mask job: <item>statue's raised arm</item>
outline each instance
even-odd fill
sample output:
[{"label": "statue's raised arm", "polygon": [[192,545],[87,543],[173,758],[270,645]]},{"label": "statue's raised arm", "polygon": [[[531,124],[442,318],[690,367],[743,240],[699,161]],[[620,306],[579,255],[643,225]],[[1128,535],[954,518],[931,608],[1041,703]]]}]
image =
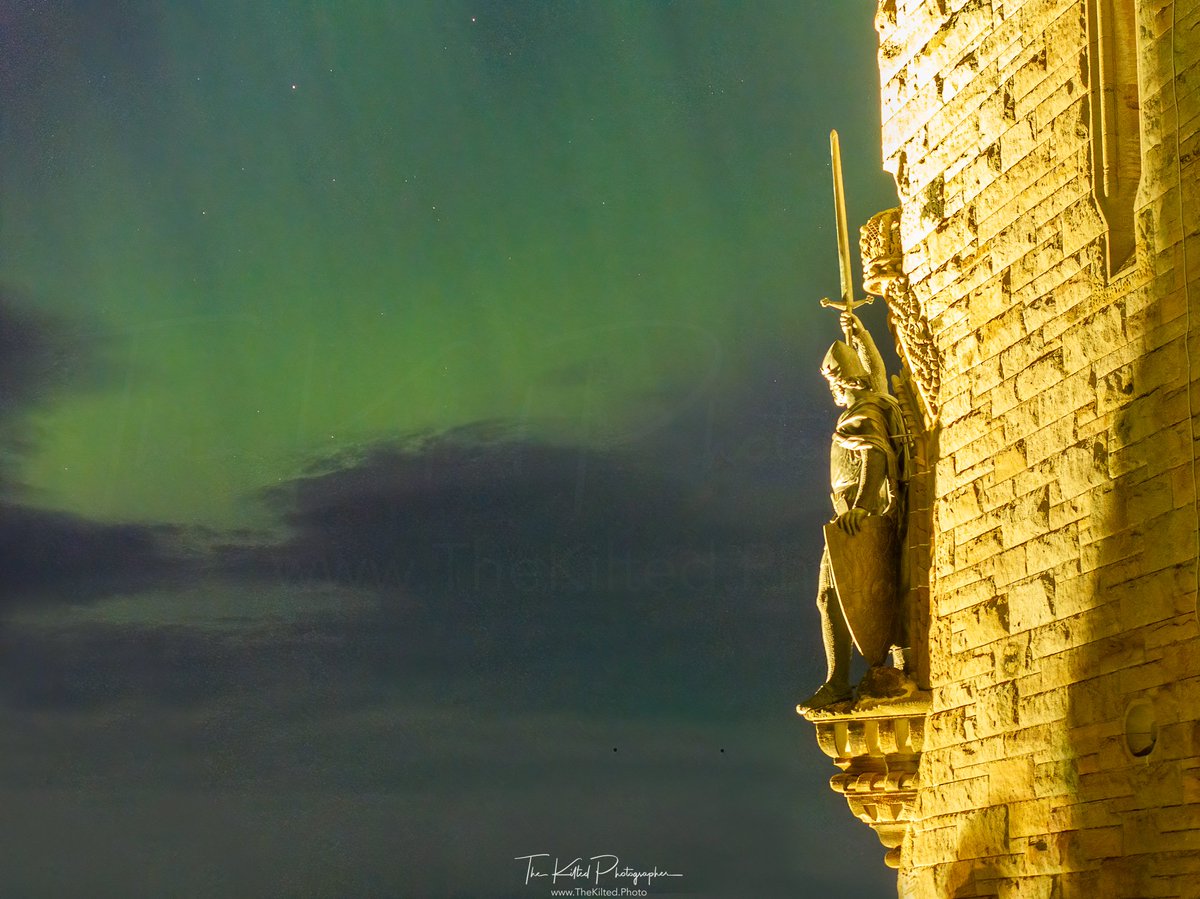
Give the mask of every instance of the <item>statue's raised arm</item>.
[{"label": "statue's raised arm", "polygon": [[842,312],[840,321],[849,346],[855,351],[863,365],[869,379],[871,389],[880,394],[888,394],[888,380],[884,361],[870,333],[853,312]]}]

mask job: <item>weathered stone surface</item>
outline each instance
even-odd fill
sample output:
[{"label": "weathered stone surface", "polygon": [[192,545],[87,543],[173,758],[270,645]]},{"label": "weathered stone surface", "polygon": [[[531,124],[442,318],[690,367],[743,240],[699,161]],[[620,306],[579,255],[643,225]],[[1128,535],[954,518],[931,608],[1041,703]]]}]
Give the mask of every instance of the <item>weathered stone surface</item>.
[{"label": "weathered stone surface", "polygon": [[[1200,1],[1148,0],[884,0],[878,14],[884,167],[898,177],[904,276],[927,321],[942,362],[937,452],[929,458],[932,492],[927,637],[932,691],[914,813],[904,840],[899,883],[901,897],[1111,897],[1200,895],[1200,630],[1196,612],[1200,521],[1195,459],[1200,437],[1200,40]],[[1098,132],[1090,114],[1105,86],[1089,68],[1089,35],[1129,27],[1136,38],[1106,51],[1133,55],[1140,123],[1137,133]],[[1096,149],[1100,140],[1142,161],[1129,229],[1137,244],[1129,265],[1116,273],[1105,268],[1106,241],[1117,231],[1098,203]],[[1128,710],[1139,702],[1155,740],[1144,755],[1128,734]],[[1122,59],[1109,56],[1104,79]]]}]

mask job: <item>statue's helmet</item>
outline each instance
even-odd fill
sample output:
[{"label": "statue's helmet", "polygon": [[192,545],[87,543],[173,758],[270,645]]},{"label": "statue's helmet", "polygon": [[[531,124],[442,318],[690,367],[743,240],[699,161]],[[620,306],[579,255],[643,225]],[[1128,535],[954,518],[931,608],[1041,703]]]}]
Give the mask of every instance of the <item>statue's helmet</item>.
[{"label": "statue's helmet", "polygon": [[869,380],[869,375],[857,353],[847,344],[842,341],[835,341],[824,358],[821,367],[821,371],[825,378],[831,382],[835,381],[847,384],[856,382],[865,384]]}]

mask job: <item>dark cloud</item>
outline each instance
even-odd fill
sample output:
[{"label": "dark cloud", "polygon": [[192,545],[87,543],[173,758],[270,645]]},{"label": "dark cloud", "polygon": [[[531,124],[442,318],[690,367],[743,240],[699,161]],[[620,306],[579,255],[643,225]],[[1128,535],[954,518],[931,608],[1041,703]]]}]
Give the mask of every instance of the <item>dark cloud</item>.
[{"label": "dark cloud", "polygon": [[186,576],[190,564],[182,548],[184,533],[173,527],[142,523],[103,523],[17,501],[27,491],[17,482],[17,469],[36,441],[29,417],[66,392],[96,389],[108,380],[104,340],[87,320],[72,321],[40,311],[13,289],[0,288],[0,498],[0,595],[7,602],[23,599],[66,601],[91,600],[118,590],[134,590],[162,580]]},{"label": "dark cloud", "polygon": [[[528,558],[531,552],[549,557],[549,550],[572,550],[569,570],[578,573],[578,555],[610,548],[642,555],[660,554],[713,541],[726,542],[763,530],[756,523],[723,521],[718,509],[695,509],[697,497],[685,481],[649,469],[627,455],[590,448],[549,444],[507,435],[493,427],[464,429],[410,443],[368,447],[356,457],[329,460],[321,470],[269,491],[267,501],[278,509],[294,536],[268,554],[285,564],[326,564],[333,575],[360,562],[394,561],[404,575],[440,588],[455,580],[457,562],[476,552],[499,552],[509,558]],[[531,565],[527,582],[538,581]]]},{"label": "dark cloud", "polygon": [[[269,490],[264,497],[288,531],[272,543],[243,532],[209,550],[213,535],[152,524],[108,524],[25,506],[0,505],[0,561],[11,596],[49,607],[117,596],[144,596],[130,621],[140,632],[82,627],[12,649],[8,682],[26,702],[83,706],[141,693],[169,703],[197,702],[235,688],[237,679],[271,679],[306,696],[310,668],[372,686],[402,682],[413,696],[449,691],[480,701],[559,708],[581,700],[637,714],[663,705],[691,714],[737,707],[748,684],[785,675],[802,634],[796,598],[810,593],[811,571],[799,547],[816,528],[788,502],[761,507],[731,501],[746,485],[733,467],[702,478],[648,455],[537,442],[496,423],[375,447],[325,460],[302,477]],[[197,609],[219,605],[225,631],[192,634]],[[275,611],[285,606],[305,611],[300,620],[280,621]],[[787,705],[788,696],[758,696],[759,703]],[[312,604],[322,584],[330,595]]]},{"label": "dark cloud", "polygon": [[43,401],[56,390],[76,382],[92,360],[92,352],[78,330],[69,326],[64,320],[32,309],[28,301],[22,301],[13,290],[0,287],[0,420],[7,419],[29,406]]},{"label": "dark cloud", "polygon": [[183,548],[184,532],[171,526],[147,524],[112,524],[93,521],[70,514],[10,503],[0,503],[0,563],[6,600],[11,601],[87,602],[114,592],[140,590],[157,583],[175,583],[189,576],[197,562]]},{"label": "dark cloud", "polygon": [[[404,443],[369,447],[353,457],[340,457],[265,496],[291,530],[286,540],[268,545],[227,545],[219,550],[220,568],[259,583],[330,582],[378,594],[378,609],[343,623],[351,663],[379,678],[400,677],[438,689],[475,690],[490,700],[558,706],[581,700],[632,710],[649,710],[665,702],[678,709],[728,708],[745,701],[744,686],[793,664],[800,633],[796,595],[808,595],[811,575],[797,547],[819,530],[791,504],[777,502],[764,509],[728,501],[740,486],[735,473],[723,484],[668,469],[648,456],[524,440],[501,426],[483,426]],[[784,702],[784,697],[760,697],[761,702]]]},{"label": "dark cloud", "polygon": [[69,322],[63,318],[37,310],[14,290],[0,286],[0,490],[8,492],[13,489],[12,479],[18,458],[28,453],[33,442],[27,413],[43,408],[64,391],[94,388],[104,381],[106,369],[102,344],[95,329],[85,322]]}]

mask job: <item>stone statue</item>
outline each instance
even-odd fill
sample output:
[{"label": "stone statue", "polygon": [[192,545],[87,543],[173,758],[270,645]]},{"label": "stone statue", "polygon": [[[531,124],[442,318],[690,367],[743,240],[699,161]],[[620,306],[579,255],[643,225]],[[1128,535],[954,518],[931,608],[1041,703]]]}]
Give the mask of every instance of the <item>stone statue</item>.
[{"label": "stone statue", "polygon": [[896,646],[897,535],[902,516],[901,476],[904,450],[903,418],[897,401],[887,392],[885,366],[873,339],[852,310],[840,315],[847,342],[835,341],[821,365],[835,403],[842,409],[831,443],[831,496],[835,517],[826,530],[826,547],[821,560],[817,598],[827,662],[827,681],[799,706],[812,711],[853,697],[849,678],[852,638],[873,669],[882,666],[888,650]]},{"label": "stone statue", "polygon": [[[898,402],[888,392],[885,365],[872,337],[854,313],[854,309],[872,299],[854,300],[837,131],[831,133],[835,206],[842,293],[841,303],[823,298],[822,305],[840,309],[845,342],[835,341],[821,364],[835,403],[844,410],[837,422],[831,446],[831,488],[835,519],[825,527],[826,544],[820,567],[817,602],[820,613],[827,664],[827,681],[797,707],[803,712],[818,709],[853,698],[850,681],[851,643],[856,644],[870,667],[866,681],[882,668],[888,650],[904,641],[897,638],[898,532],[904,517],[901,510],[903,465],[906,443],[904,421]],[[901,669],[904,663],[902,650],[896,654]]]}]

